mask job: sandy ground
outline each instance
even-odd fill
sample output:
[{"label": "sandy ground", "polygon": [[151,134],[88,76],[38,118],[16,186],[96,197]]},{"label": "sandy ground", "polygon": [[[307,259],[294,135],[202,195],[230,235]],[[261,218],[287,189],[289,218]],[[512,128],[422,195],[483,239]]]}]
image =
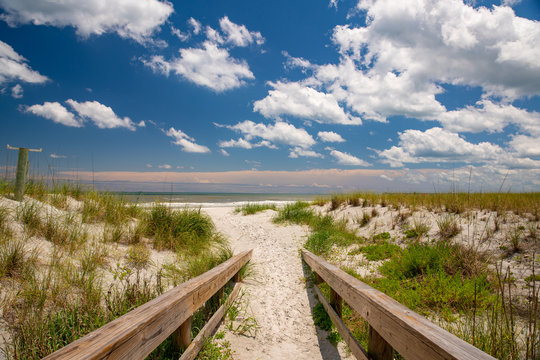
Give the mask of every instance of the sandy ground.
[{"label": "sandy ground", "polygon": [[225,338],[229,341],[237,359],[346,359],[353,358],[341,342],[337,348],[326,340],[327,333],[316,328],[313,322],[311,308],[317,303],[310,289],[306,289],[304,273],[299,253],[308,231],[307,227],[292,225],[276,225],[272,223],[272,218],[275,213],[271,210],[248,216],[234,213],[234,208],[203,208],[202,210],[211,216],[218,230],[227,237],[235,253],[254,248],[252,261],[255,265],[256,274],[245,281],[245,292],[244,299],[248,306],[248,310],[258,323],[258,329],[255,336],[235,334],[227,329],[226,322],[219,327],[226,332]]}]

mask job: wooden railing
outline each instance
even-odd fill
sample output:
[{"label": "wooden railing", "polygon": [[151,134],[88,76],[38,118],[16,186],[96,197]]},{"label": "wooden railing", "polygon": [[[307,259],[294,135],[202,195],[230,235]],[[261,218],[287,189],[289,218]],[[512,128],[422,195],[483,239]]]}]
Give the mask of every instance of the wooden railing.
[{"label": "wooden railing", "polygon": [[[230,304],[238,291],[239,271],[252,257],[252,249],[241,253],[222,263],[211,270],[172,289],[160,296],[126,314],[46,357],[47,359],[143,359],[165,340],[169,335],[173,334],[173,341],[178,347],[186,349],[181,359],[193,359],[202,346],[204,336],[208,336],[221,320],[228,304]],[[213,316],[192,343],[190,335],[191,325],[191,316],[212,297],[222,295],[224,286],[234,277],[236,285],[226,302]]]},{"label": "wooden railing", "polygon": [[[326,299],[318,287],[314,286],[315,292],[341,335],[357,359],[393,360],[394,349],[406,359],[495,359],[468,343],[451,334],[379,291],[369,286],[306,250],[302,250],[302,257],[316,275],[316,282],[326,282],[331,289],[331,297],[330,302]],[[341,309],[343,300],[369,323],[368,350],[364,350],[347,328],[341,319]]]}]

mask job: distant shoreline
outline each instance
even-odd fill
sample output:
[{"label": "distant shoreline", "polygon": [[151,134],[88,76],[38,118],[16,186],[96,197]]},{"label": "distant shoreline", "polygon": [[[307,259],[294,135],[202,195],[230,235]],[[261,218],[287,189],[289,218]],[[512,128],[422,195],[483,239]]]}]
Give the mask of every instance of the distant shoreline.
[{"label": "distant shoreline", "polygon": [[191,207],[220,207],[233,206],[231,207],[241,206],[248,203],[260,203],[265,204],[269,203],[278,205],[298,201],[312,201],[321,194],[287,194],[281,193],[277,194],[255,193],[216,193],[194,192],[114,192],[113,194],[122,197],[130,202],[145,204],[157,202],[167,203],[176,208],[188,206]]}]

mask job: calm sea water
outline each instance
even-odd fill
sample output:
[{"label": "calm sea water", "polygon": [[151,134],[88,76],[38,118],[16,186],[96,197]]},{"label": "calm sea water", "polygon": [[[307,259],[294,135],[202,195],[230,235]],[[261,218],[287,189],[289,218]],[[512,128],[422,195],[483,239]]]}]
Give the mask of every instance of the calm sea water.
[{"label": "calm sea water", "polygon": [[183,193],[176,192],[172,193],[123,193],[119,194],[129,201],[148,205],[157,201],[169,204],[173,207],[213,207],[240,206],[247,203],[276,204],[283,204],[298,201],[311,201],[321,195],[313,194],[272,194],[250,193]]}]

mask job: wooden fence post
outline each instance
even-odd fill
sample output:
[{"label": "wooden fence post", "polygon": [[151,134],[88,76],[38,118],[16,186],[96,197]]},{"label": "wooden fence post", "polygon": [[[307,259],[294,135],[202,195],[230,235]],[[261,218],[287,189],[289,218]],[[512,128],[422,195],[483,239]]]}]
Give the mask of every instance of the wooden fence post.
[{"label": "wooden fence post", "polygon": [[369,326],[368,343],[368,354],[375,360],[393,360],[393,348],[386,341],[373,327]]},{"label": "wooden fence post", "polygon": [[343,303],[342,299],[336,291],[335,290],[331,288],[330,304],[337,314],[338,314],[339,318],[342,318],[342,303]]},{"label": "wooden fence post", "polygon": [[181,324],[179,328],[173,333],[173,347],[177,350],[183,350],[187,348],[191,342],[191,327],[192,317],[190,316],[185,322]]},{"label": "wooden fence post", "polygon": [[15,188],[14,195],[16,201],[22,201],[24,196],[25,188],[25,181],[27,169],[28,157],[28,148],[19,148],[18,157],[17,167]]}]

